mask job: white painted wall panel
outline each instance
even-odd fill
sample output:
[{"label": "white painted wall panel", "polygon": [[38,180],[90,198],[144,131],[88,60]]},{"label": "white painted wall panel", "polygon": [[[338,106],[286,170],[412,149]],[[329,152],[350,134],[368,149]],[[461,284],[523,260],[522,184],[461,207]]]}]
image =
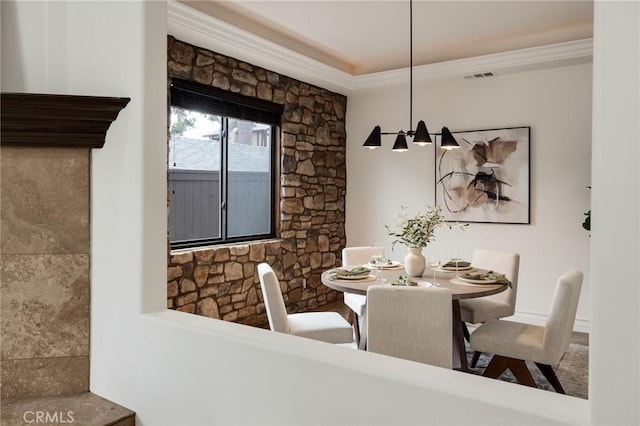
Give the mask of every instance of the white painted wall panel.
[{"label": "white painted wall panel", "polygon": [[595,2],[594,49],[594,100],[593,203],[594,209],[592,247],[593,307],[593,330],[591,335],[590,366],[590,395],[592,399],[592,419],[594,424],[613,425],[640,425],[640,342],[640,280],[637,275],[640,256],[640,176],[638,165],[640,158],[640,2],[606,2]]}]

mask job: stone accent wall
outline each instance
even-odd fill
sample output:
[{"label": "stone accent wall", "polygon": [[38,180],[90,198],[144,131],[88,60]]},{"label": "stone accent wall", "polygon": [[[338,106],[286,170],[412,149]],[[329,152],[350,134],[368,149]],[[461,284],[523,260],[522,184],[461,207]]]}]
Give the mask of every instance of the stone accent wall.
[{"label": "stone accent wall", "polygon": [[289,313],[306,311],[336,299],[340,295],[319,283],[322,270],[340,265],[340,253],[345,244],[346,142],[345,121],[346,97],[242,61],[185,43],[168,36],[168,77],[188,80],[285,105],[281,128],[280,165],[280,234],[277,240],[234,246],[211,247],[195,250],[182,250],[170,254],[168,273],[168,307],[221,319],[262,326],[267,323],[255,265],[264,261],[270,263],[278,275]]},{"label": "stone accent wall", "polygon": [[337,293],[320,283],[319,274],[309,274],[305,288],[303,276],[295,276],[287,280],[283,263],[281,242],[275,240],[243,245],[207,248],[177,252],[170,256],[168,296],[168,307],[209,317],[265,327],[268,323],[256,268],[259,263],[266,262],[270,264],[281,281],[281,287],[285,302],[291,312],[305,311],[337,299]]}]

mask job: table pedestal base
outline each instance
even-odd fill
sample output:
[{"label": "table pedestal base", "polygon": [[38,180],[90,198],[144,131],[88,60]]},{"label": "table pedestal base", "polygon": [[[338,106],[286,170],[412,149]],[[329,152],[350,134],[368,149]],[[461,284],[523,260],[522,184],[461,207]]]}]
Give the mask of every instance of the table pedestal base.
[{"label": "table pedestal base", "polygon": [[453,349],[453,365],[454,369],[466,372],[469,372],[468,364],[464,339],[464,329],[461,317],[460,306],[459,300],[453,298],[452,303]]}]

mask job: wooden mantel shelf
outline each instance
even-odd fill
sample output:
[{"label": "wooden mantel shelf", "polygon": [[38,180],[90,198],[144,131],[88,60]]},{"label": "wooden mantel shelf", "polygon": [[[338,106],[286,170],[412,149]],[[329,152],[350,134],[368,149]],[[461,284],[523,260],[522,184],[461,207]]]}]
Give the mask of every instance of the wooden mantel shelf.
[{"label": "wooden mantel shelf", "polygon": [[79,147],[100,148],[104,145],[106,133],[112,122],[117,118],[118,114],[129,102],[130,98],[18,93],[1,93],[0,143],[5,146]]}]

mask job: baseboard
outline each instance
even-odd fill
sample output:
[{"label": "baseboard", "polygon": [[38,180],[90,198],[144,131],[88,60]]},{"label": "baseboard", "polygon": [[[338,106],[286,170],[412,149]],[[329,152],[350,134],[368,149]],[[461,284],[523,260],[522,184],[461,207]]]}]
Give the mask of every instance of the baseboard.
[{"label": "baseboard", "polygon": [[[524,323],[545,326],[548,316],[540,314],[520,311],[516,311],[514,315],[505,319]],[[590,320],[576,318],[574,324],[574,331],[590,334]]]}]

